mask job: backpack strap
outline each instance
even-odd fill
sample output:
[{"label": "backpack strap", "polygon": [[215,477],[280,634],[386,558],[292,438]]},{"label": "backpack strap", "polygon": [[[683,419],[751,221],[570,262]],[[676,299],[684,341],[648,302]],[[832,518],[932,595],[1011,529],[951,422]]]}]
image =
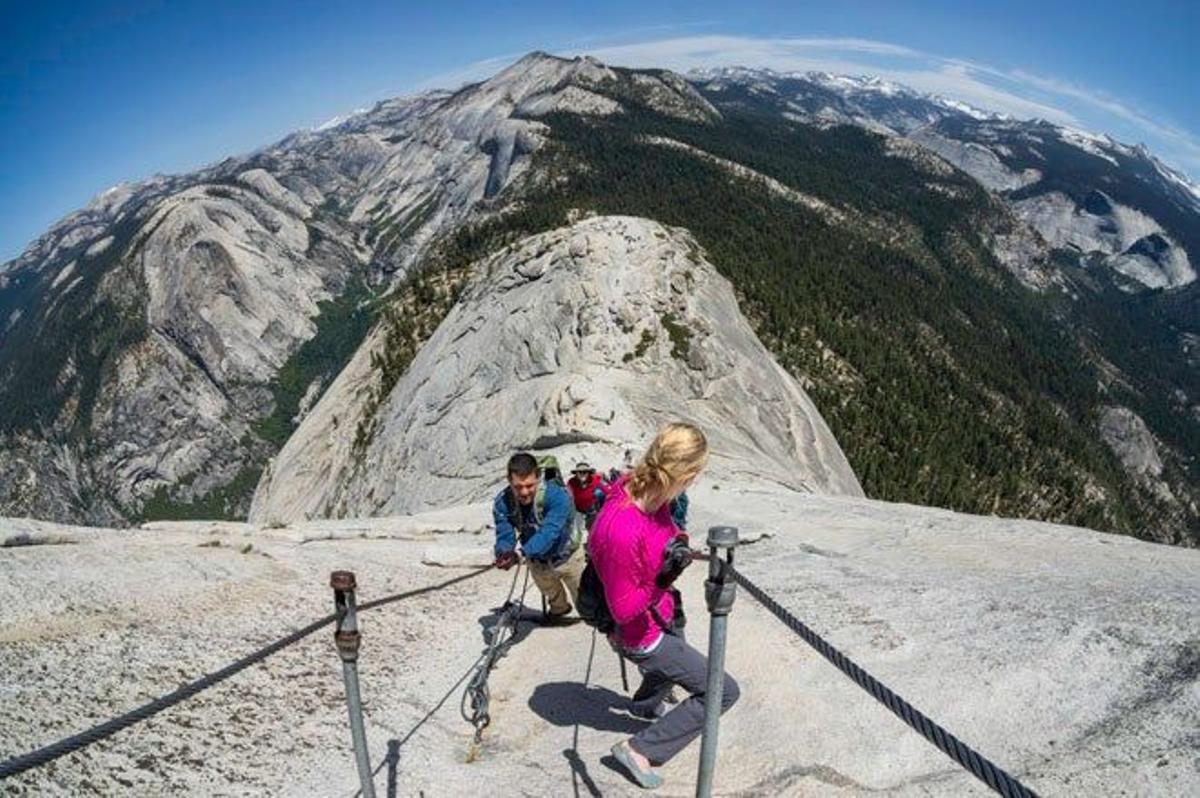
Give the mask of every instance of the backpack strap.
[{"label": "backpack strap", "polygon": [[666,623],[657,609],[652,604],[649,610],[652,617],[662,630],[666,633],[674,634],[674,625]]},{"label": "backpack strap", "polygon": [[649,609],[651,615],[664,632],[672,634],[678,634],[683,629],[686,624],[686,617],[683,610],[682,593],[676,588],[672,586],[669,590],[673,597],[674,603],[674,616],[671,623],[667,623],[661,616],[656,607],[652,604]]},{"label": "backpack strap", "polygon": [[510,485],[505,491],[505,498],[508,520],[519,531],[521,519],[520,505],[516,498],[515,493]]},{"label": "backpack strap", "polygon": [[[570,539],[569,554],[574,554],[583,541],[583,535],[586,525],[581,514],[575,511],[572,499],[568,495],[568,501],[570,508],[570,516],[568,522]],[[544,480],[539,485],[532,504],[533,514],[533,520],[536,526],[540,528],[545,518],[546,491],[547,487]],[[517,530],[518,538],[525,519],[521,506],[517,500],[514,492],[509,488],[508,493],[508,500],[512,509],[510,513],[510,521]]]},{"label": "backpack strap", "polygon": [[583,543],[584,535],[587,529],[587,519],[585,515],[575,510],[572,502],[570,523],[571,531],[570,551],[573,555]]},{"label": "backpack strap", "polygon": [[533,504],[535,524],[540,527],[545,517],[546,485],[544,480],[540,481],[536,492]]}]

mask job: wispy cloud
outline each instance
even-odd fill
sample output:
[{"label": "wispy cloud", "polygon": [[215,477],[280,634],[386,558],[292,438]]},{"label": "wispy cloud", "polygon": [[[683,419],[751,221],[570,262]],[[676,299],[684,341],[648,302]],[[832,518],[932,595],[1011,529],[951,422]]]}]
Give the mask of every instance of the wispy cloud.
[{"label": "wispy cloud", "polygon": [[723,22],[716,20],[706,20],[658,25],[642,26],[614,32],[597,34],[577,38],[563,44],[563,49],[570,49],[586,45],[595,46],[605,42],[629,41],[632,37],[640,37],[651,33],[662,34],[670,32],[679,32],[690,29],[719,26]]},{"label": "wispy cloud", "polygon": [[437,74],[415,85],[413,89],[417,91],[425,91],[435,89],[456,89],[465,84],[485,79],[508,66],[526,54],[522,52],[502,55],[474,62],[456,70]]},{"label": "wispy cloud", "polygon": [[1130,106],[1102,92],[1058,79],[1041,77],[1022,70],[1014,70],[1011,74],[1014,79],[1048,92],[1071,98],[1120,118],[1156,137],[1173,142],[1187,153],[1193,164],[1200,165],[1200,138],[1174,125],[1158,122],[1145,113]]}]

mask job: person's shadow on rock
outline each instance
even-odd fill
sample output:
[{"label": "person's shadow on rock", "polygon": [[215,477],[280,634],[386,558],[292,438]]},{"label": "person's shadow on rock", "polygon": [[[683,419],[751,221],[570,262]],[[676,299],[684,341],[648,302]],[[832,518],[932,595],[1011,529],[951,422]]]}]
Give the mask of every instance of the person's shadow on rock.
[{"label": "person's shadow on rock", "polygon": [[536,686],[529,700],[529,707],[539,716],[553,725],[564,727],[578,725],[601,731],[633,734],[645,728],[649,721],[641,720],[619,712],[627,706],[630,702],[625,696],[603,687],[589,686],[576,682],[552,682]]}]

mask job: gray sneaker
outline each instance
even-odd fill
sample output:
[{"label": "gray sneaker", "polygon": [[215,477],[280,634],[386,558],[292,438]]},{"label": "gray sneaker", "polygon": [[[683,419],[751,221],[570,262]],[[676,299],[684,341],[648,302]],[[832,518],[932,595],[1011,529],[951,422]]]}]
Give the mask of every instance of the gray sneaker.
[{"label": "gray sneaker", "polygon": [[651,770],[645,770],[639,767],[631,756],[631,750],[627,742],[619,742],[610,749],[614,757],[624,768],[635,783],[645,789],[655,789],[662,785],[663,779]]},{"label": "gray sneaker", "polygon": [[640,709],[631,704],[628,711],[633,716],[640,719],[654,721],[664,716],[673,708],[666,699],[662,699],[652,709],[648,710]]}]

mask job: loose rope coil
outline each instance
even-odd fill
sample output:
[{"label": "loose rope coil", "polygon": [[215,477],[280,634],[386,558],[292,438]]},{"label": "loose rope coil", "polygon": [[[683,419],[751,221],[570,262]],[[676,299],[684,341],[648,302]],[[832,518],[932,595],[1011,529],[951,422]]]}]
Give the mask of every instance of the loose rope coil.
[{"label": "loose rope coil", "polygon": [[488,677],[497,660],[506,654],[514,639],[517,631],[517,624],[524,609],[524,603],[529,581],[529,569],[524,567],[525,579],[518,601],[512,601],[521,568],[519,564],[507,596],[501,607],[500,616],[490,629],[488,647],[476,665],[465,689],[460,704],[460,715],[475,728],[473,746],[479,746],[483,731],[490,723],[490,693],[488,685]]}]

